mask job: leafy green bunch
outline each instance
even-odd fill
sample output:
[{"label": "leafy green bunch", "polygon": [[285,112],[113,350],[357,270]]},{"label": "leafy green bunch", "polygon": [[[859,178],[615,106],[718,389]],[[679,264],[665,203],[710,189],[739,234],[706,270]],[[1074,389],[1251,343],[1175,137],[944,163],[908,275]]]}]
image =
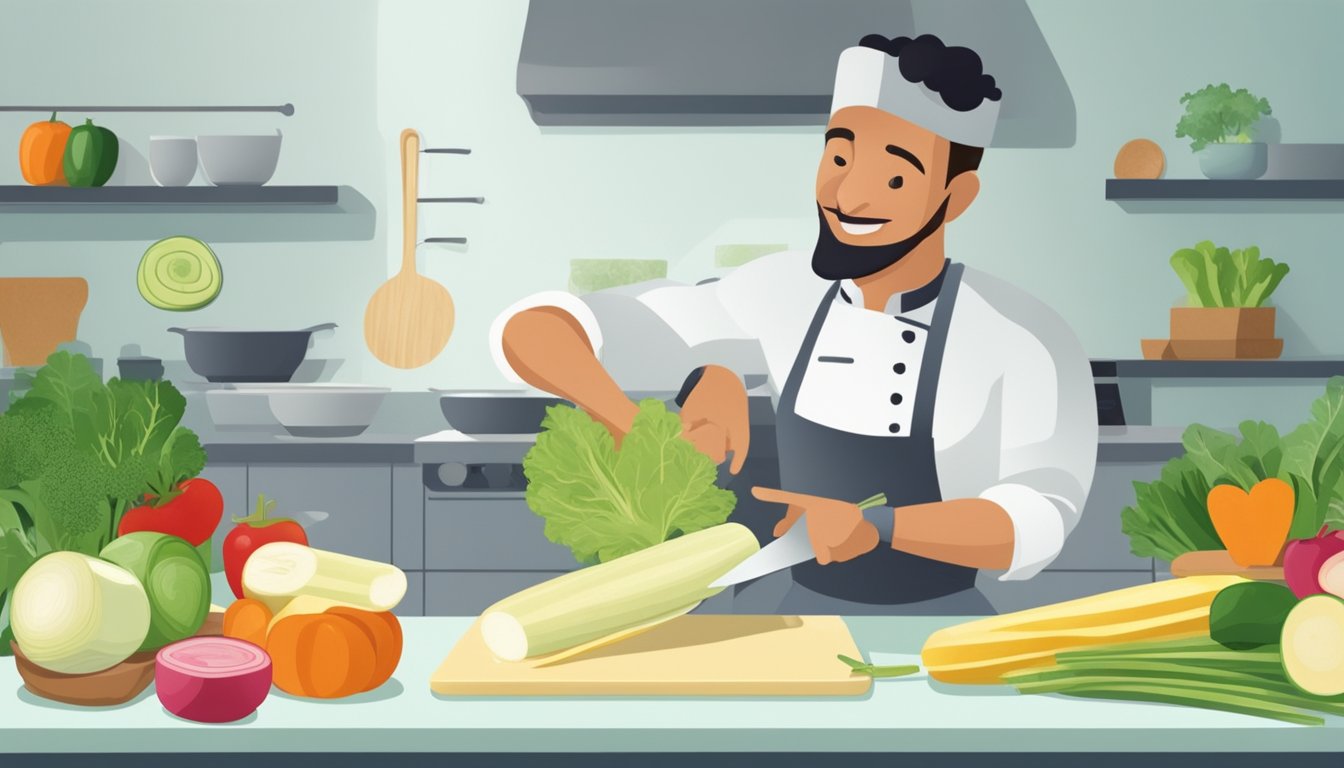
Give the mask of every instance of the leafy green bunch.
[{"label": "leafy green bunch", "polygon": [[1262,306],[1289,271],[1288,265],[1260,257],[1260,248],[1253,246],[1236,250],[1216,246],[1210,241],[1202,241],[1194,247],[1177,250],[1171,258],[1171,266],[1187,288],[1189,305],[1193,307],[1220,307],[1253,308]]},{"label": "leafy green bunch", "polygon": [[67,550],[95,555],[114,537],[122,515],[150,494],[162,497],[183,480],[199,475],[207,458],[194,433],[179,425],[187,404],[181,393],[169,382],[102,381],[84,356],[58,352],[31,378],[31,387],[0,416],[0,606],[30,563],[50,551]]},{"label": "leafy green bunch", "polygon": [[1311,407],[1312,418],[1284,436],[1273,425],[1248,420],[1240,425],[1240,437],[1195,423],[1183,435],[1185,454],[1168,462],[1155,482],[1135,482],[1136,504],[1122,511],[1122,530],[1129,536],[1133,554],[1170,561],[1184,552],[1223,548],[1206,509],[1208,492],[1217,484],[1234,484],[1248,491],[1257,482],[1274,476],[1294,486],[1296,504],[1289,539],[1310,538],[1326,523],[1344,529],[1344,376],[1330,379],[1325,392]]},{"label": "leafy green bunch", "polygon": [[1176,126],[1176,137],[1192,139],[1192,151],[1199,151],[1211,143],[1246,143],[1251,140],[1248,132],[1263,116],[1272,113],[1267,99],[1254,97],[1247,89],[1232,90],[1227,83],[1216,85],[1211,84],[1193,93],[1185,93],[1180,100],[1187,110]]},{"label": "leafy green bunch", "polygon": [[737,503],[733,492],[716,487],[717,470],[713,462],[681,437],[682,420],[657,399],[644,400],[632,426],[618,449],[609,431],[584,412],[569,406],[548,407],[536,444],[523,459],[528,484],[525,498],[532,511],[546,519],[545,534],[550,541],[569,547],[579,562],[587,564],[609,561],[675,537],[724,523]]}]

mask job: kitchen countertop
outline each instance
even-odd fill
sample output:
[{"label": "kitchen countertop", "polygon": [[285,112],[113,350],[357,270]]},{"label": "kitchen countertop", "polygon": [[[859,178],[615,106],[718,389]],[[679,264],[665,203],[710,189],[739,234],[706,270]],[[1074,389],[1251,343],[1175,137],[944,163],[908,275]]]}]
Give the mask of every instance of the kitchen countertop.
[{"label": "kitchen countertop", "polygon": [[[166,714],[151,691],[123,707],[94,710],[74,708],[37,698],[25,691],[11,662],[0,663],[0,752],[157,752],[451,752],[455,753],[584,752],[1004,752],[1282,752],[1344,750],[1344,718],[1327,717],[1326,727],[1302,727],[1242,715],[1160,705],[1036,696],[1022,697],[1003,687],[944,686],[919,676],[876,681],[870,694],[855,698],[609,698],[601,699],[445,698],[430,693],[428,678],[472,618],[404,618],[405,652],[395,678],[373,692],[334,702],[305,701],[274,692],[255,715],[234,726],[211,726],[187,722]],[[915,659],[929,632],[963,619],[942,617],[884,617],[847,620],[861,649],[886,664]]]},{"label": "kitchen countertop", "polygon": [[[212,463],[228,464],[251,463],[328,463],[433,464],[453,462],[474,463],[518,463],[535,442],[535,435],[498,435],[470,436],[450,429],[426,435],[375,433],[348,438],[303,438],[264,432],[198,432]],[[1106,462],[1164,461],[1182,453],[1180,438],[1183,429],[1178,427],[1129,426],[1100,428],[1099,461]]]}]

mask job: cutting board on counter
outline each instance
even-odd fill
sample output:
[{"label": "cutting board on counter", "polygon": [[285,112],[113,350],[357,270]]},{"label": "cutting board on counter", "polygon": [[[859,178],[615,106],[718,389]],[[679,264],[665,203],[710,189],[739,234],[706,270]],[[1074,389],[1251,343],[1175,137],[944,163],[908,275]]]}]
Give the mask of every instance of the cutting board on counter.
[{"label": "cutting board on counter", "polygon": [[546,666],[535,662],[503,662],[494,658],[483,642],[477,623],[472,626],[430,678],[431,691],[442,696],[857,696],[868,692],[872,678],[853,674],[836,656],[862,657],[845,623],[837,616],[684,615],[634,636]]}]

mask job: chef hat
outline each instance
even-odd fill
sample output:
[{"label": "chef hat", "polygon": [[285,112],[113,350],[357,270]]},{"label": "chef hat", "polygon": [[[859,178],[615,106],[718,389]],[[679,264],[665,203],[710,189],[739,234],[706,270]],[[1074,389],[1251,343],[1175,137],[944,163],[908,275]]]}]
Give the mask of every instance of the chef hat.
[{"label": "chef hat", "polygon": [[831,114],[849,106],[869,106],[891,113],[954,142],[977,147],[987,147],[992,140],[1001,102],[986,99],[973,109],[962,111],[948,106],[941,95],[921,83],[910,82],[900,71],[899,58],[881,50],[864,46],[854,46],[843,51],[838,62],[831,110]]}]

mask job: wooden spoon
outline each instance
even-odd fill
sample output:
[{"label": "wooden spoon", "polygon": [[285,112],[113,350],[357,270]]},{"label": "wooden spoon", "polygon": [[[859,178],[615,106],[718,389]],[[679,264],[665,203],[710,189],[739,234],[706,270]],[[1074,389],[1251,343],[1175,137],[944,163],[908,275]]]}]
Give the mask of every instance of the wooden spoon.
[{"label": "wooden spoon", "polygon": [[414,129],[405,129],[400,138],[403,184],[403,259],[400,271],[376,291],[367,305],[365,320],[365,343],[376,357],[389,366],[405,369],[420,367],[429,363],[442,352],[452,332],[454,321],[454,305],[447,288],[416,272],[416,261],[419,135]]}]

